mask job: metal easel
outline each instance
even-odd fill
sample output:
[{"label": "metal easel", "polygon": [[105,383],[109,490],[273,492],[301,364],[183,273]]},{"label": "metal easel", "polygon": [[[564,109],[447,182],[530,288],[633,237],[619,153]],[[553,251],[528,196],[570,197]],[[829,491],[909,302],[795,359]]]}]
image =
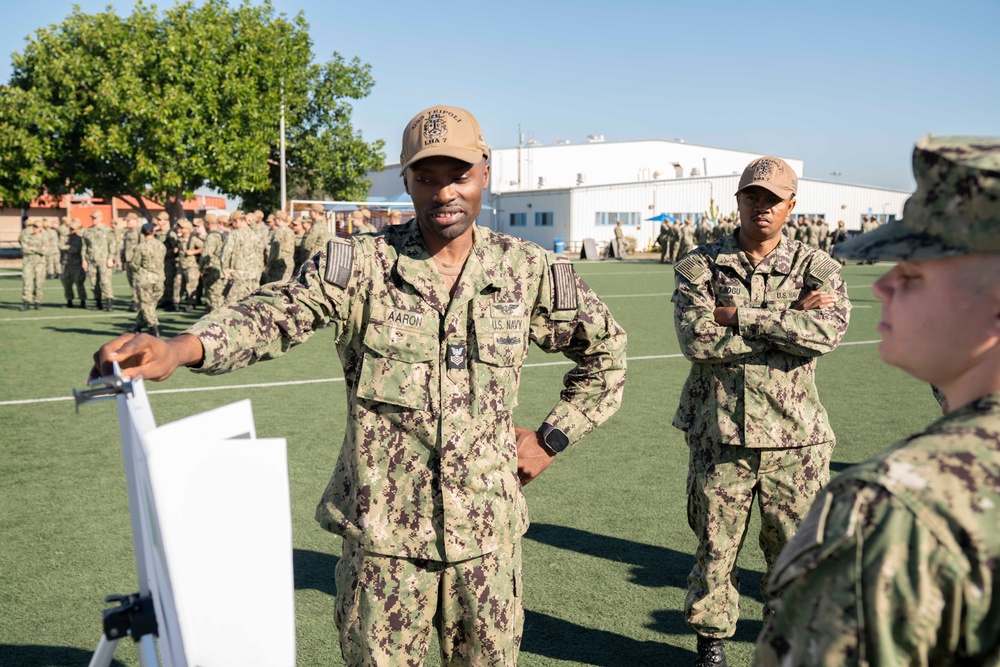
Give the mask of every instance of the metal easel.
[{"label": "metal easel", "polygon": [[[110,595],[105,598],[105,603],[118,603],[117,606],[103,610],[103,633],[89,665],[93,667],[110,667],[119,641],[129,635],[136,642],[142,667],[153,667],[160,664],[154,639],[157,634],[157,616],[150,581],[150,568],[148,548],[144,540],[143,517],[140,511],[138,482],[136,472],[136,454],[132,443],[137,443],[141,435],[155,429],[155,422],[141,379],[126,379],[121,377],[120,367],[115,362],[112,375],[95,379],[88,383],[93,389],[73,392],[77,413],[81,405],[114,399],[117,403],[125,470],[137,576],[140,588],[138,593],[127,595]],[[164,664],[169,664],[169,656],[165,656]]]}]

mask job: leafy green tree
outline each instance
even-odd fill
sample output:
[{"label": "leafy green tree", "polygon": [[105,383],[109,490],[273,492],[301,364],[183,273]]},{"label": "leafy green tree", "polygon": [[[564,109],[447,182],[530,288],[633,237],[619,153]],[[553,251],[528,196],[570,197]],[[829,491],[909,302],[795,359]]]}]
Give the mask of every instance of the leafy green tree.
[{"label": "leafy green tree", "polygon": [[288,186],[309,196],[355,197],[368,191],[364,173],[383,164],[382,141],[366,143],[351,125],[349,99],[365,98],[374,84],[369,66],[356,59],[347,62],[336,52],[328,63],[313,63],[312,44],[303,14],[290,19],[266,2],[256,6],[247,2],[233,9],[223,0],[208,0],[199,7],[188,1],[163,12],[139,2],[128,17],[117,16],[111,8],[100,14],[84,14],[77,7],[61,24],[38,30],[13,58],[13,75],[0,94],[0,200],[20,205],[45,190],[53,194],[90,189],[97,197],[128,196],[142,205],[140,195],[163,204],[174,218],[180,215],[183,200],[204,185],[243,199],[249,204],[272,209],[279,207],[279,120],[284,102]]}]

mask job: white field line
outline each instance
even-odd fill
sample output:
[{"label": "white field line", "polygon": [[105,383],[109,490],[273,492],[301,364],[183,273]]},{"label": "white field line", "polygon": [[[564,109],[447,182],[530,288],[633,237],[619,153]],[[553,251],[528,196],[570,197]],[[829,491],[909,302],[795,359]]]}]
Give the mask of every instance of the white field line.
[{"label": "white field line", "polygon": [[[269,388],[340,382],[344,381],[343,377],[317,379],[231,385],[155,390],[147,391],[149,395],[160,394],[171,394],[229,390],[239,390],[253,388]],[[7,406],[69,401],[73,400],[73,396],[61,396],[55,397],[6,401],[0,401],[0,406]],[[684,358],[682,354],[676,354],[638,356],[628,357],[627,362]],[[533,368],[570,365],[574,365],[570,360],[525,364],[523,368]],[[840,346],[855,345],[879,344],[880,340],[843,342]]]},{"label": "white field line", "polygon": [[[135,317],[135,313],[121,312],[110,312],[102,311],[91,314],[81,315],[61,315],[26,317],[10,317],[0,318],[0,322],[19,322],[56,320],[77,319],[90,319],[106,317],[116,318],[117,317]],[[603,295],[601,299],[624,298],[665,297],[672,296],[672,293],[638,293],[634,294],[619,294]],[[874,306],[861,304],[862,305],[854,305],[853,308],[871,308]]]},{"label": "white field line", "polygon": [[114,312],[100,311],[92,314],[78,315],[60,315],[48,316],[26,317],[14,317],[0,318],[0,322],[38,321],[53,320],[80,319],[89,319],[107,317],[115,318],[122,317],[136,318],[136,313],[122,312]]},{"label": "white field line", "polygon": [[637,293],[633,294],[616,294],[602,295],[600,299],[615,298],[623,298],[646,297],[655,297],[672,296],[672,293]]}]

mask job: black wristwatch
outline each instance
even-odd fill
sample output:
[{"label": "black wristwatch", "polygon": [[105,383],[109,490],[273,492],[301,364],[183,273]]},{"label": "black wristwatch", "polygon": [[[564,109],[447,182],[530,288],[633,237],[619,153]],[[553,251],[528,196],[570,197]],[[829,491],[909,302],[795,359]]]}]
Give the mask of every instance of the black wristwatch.
[{"label": "black wristwatch", "polygon": [[553,455],[560,453],[569,446],[569,439],[563,431],[544,422],[538,430],[543,446]]}]

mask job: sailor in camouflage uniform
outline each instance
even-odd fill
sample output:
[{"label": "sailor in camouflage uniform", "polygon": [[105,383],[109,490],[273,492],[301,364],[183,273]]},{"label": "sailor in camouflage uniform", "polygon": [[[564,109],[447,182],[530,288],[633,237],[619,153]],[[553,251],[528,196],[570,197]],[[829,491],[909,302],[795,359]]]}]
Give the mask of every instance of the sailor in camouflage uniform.
[{"label": "sailor in camouflage uniform", "polygon": [[302,237],[300,260],[304,263],[326,247],[331,237],[325,215],[325,210],[322,204],[311,204],[309,211],[309,216],[312,220],[312,224]]},{"label": "sailor in camouflage uniform", "polygon": [[[321,526],[343,536],[343,552],[336,571],[337,595],[335,616],[347,665],[423,665],[432,631],[437,630],[444,665],[516,665],[523,623],[520,538],[528,524],[523,485],[541,473],[558,453],[575,443],[618,410],[624,384],[626,336],[606,307],[565,261],[529,242],[474,225],[489,177],[489,149],[473,116],[463,109],[439,106],[421,112],[405,126],[401,162],[405,187],[413,200],[417,218],[374,234],[332,239],[288,283],[267,285],[234,307],[219,309],[167,344],[145,336],[120,338],[101,348],[94,373],[106,371],[113,360],[149,380],[167,376],[179,365],[197,366],[200,372],[219,373],[278,356],[329,322],[344,370],[349,419],[337,465],[316,514]],[[512,413],[530,340],[547,352],[560,352],[577,364],[565,376],[560,398],[538,431],[514,428]]]},{"label": "sailor in camouflage uniform", "polygon": [[946,397],[947,414],[924,430],[838,475],[822,493],[775,567],[771,590],[784,589],[782,597],[770,603],[770,614],[757,643],[756,665],[796,667],[982,665],[1000,665],[1000,138],[926,138],[917,143],[912,162],[918,189],[906,203],[902,221],[893,221],[837,247],[845,258],[885,260],[899,262],[872,287],[882,306],[879,354],[885,362],[941,389]]},{"label": "sailor in camouflage uniform", "polygon": [[135,313],[138,309],[138,300],[131,263],[135,248],[139,243],[141,236],[141,224],[138,215],[134,212],[129,212],[126,217],[125,224],[125,230],[122,239],[121,259],[130,288],[130,303],[128,310]]},{"label": "sailor in camouflage uniform", "polygon": [[48,248],[41,220],[29,218],[19,236],[19,241],[22,259],[22,303],[21,310],[26,311],[33,307],[38,310],[43,297],[43,288],[46,277],[46,255]]},{"label": "sailor in camouflage uniform", "polygon": [[204,216],[204,221],[207,233],[199,260],[199,264],[201,271],[200,283],[203,288],[204,300],[209,311],[224,305],[224,300],[222,295],[225,285],[222,280],[221,259],[224,243],[224,234],[219,228],[219,216],[214,213],[209,213]]},{"label": "sailor in camouflage uniform", "polygon": [[295,234],[289,226],[287,214],[283,211],[278,211],[274,217],[274,227],[270,241],[267,282],[284,282],[291,278],[294,266]]},{"label": "sailor in camouflage uniform", "polygon": [[698,541],[685,604],[685,619],[698,635],[698,665],[726,665],[721,640],[734,634],[739,612],[736,562],[755,496],[761,513],[760,543],[766,564],[763,586],[778,556],[829,476],[829,462],[835,440],[814,383],[815,358],[834,349],[848,327],[850,306],[837,262],[824,253],[782,235],[782,225],[794,207],[797,178],[788,165],[778,158],[766,157],[751,162],[742,175],[736,197],[743,223],[733,234],[694,250],[675,266],[675,324],[682,352],[693,362],[672,424],[685,432],[690,454],[688,481],[688,519]]},{"label": "sailor in camouflage uniform", "polygon": [[80,308],[86,308],[86,297],[85,284],[86,274],[82,267],[83,240],[80,234],[82,227],[80,221],[74,218],[67,226],[69,233],[60,249],[63,257],[61,281],[63,285],[66,302],[65,308],[71,307],[75,288],[80,301]]},{"label": "sailor in camouflage uniform", "polygon": [[112,273],[115,265],[116,242],[112,229],[104,222],[102,212],[98,210],[92,213],[92,226],[88,228],[82,233],[83,245],[83,257],[82,268],[86,271],[95,301],[95,309],[111,311],[113,307]]},{"label": "sailor in camouflage uniform", "polygon": [[163,295],[163,286],[167,248],[160,240],[155,237],[156,226],[151,223],[146,223],[142,225],[140,241],[133,252],[133,278],[136,285],[138,300],[138,310],[133,332],[138,333],[148,327],[152,336],[159,337],[159,323],[156,311],[157,305]]},{"label": "sailor in camouflage uniform", "polygon": [[225,304],[232,304],[252,292],[259,286],[260,274],[258,263],[259,248],[256,234],[248,225],[245,212],[238,210],[229,215],[234,227],[225,239],[220,260],[224,286],[222,294]]}]

